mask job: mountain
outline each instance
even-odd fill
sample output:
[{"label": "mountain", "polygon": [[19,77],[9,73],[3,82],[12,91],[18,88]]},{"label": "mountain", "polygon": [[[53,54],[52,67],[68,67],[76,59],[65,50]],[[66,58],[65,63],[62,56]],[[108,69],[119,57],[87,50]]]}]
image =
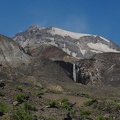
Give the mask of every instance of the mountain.
[{"label": "mountain", "polygon": [[111,41],[106,39],[102,37],[97,35],[85,34],[71,32],[57,28],[53,27],[46,27],[32,26],[25,31],[17,34],[12,38],[16,41],[20,43],[23,47],[30,46],[36,46],[44,44],[50,44],[55,46],[61,49],[68,54],[80,59],[81,58],[88,58],[93,55],[97,53],[111,52],[115,52],[119,53],[120,51],[120,46],[117,45]]},{"label": "mountain", "polygon": [[[119,77],[120,79],[120,53],[99,53],[95,55],[91,56],[91,58],[78,60],[65,52],[61,49],[57,47],[50,44],[34,44],[28,45],[23,48],[20,44],[10,38],[0,34],[0,120],[23,120],[21,119],[39,120],[41,119],[48,120],[52,119],[53,120],[72,119],[77,120],[93,120],[101,118],[110,119],[120,120],[119,112],[120,110],[120,91],[119,87],[120,83]],[[75,81],[79,83],[75,83]],[[85,85],[81,84],[87,84]]]},{"label": "mountain", "polygon": [[[52,60],[61,67],[62,67],[66,74],[72,79],[76,82],[84,84],[88,84],[100,86],[98,85],[104,85],[119,86],[120,83],[119,78],[120,69],[119,68],[120,51],[120,47],[111,41],[108,40],[100,36],[93,35],[87,34],[83,34],[70,32],[57,28],[51,27],[47,28],[43,28],[36,26],[31,26],[29,29],[24,32],[16,34],[14,38],[13,39],[18,42],[24,47],[25,51],[29,53],[32,57],[39,56],[43,56]],[[79,60],[74,58],[83,58],[78,61]]]},{"label": "mountain", "polygon": [[[25,81],[29,82],[29,79],[31,79],[35,82],[36,80],[37,84],[42,82],[43,80],[45,83],[45,80],[48,84],[53,82],[54,80],[54,84],[61,81],[64,82],[73,82],[64,71],[62,68],[52,61],[48,59],[41,56],[34,56],[34,57],[26,53],[24,49],[16,42],[10,38],[7,37],[3,35],[0,35],[0,79],[3,80],[8,81],[6,80],[19,81]],[[52,68],[52,72],[51,70]]]}]

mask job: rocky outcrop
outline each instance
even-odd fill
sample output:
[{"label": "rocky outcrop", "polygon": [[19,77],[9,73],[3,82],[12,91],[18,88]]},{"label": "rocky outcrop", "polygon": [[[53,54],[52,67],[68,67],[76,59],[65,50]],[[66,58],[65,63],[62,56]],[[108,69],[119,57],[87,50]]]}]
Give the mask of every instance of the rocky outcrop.
[{"label": "rocky outcrop", "polygon": [[83,84],[100,85],[104,85],[119,86],[120,84],[120,73],[119,75],[120,71],[120,54],[118,53],[103,53],[95,55],[93,57],[89,59],[85,59],[81,60],[75,64],[74,70],[75,74],[74,80],[77,82],[83,83]]},{"label": "rocky outcrop", "polygon": [[27,46],[23,49],[25,49],[26,53],[30,54],[32,57],[41,56],[49,59],[53,61],[61,61],[70,62],[72,63],[79,60],[77,59],[74,57],[73,57],[57,47],[50,44],[43,44],[41,45],[35,46],[30,46],[32,47],[28,46]]}]

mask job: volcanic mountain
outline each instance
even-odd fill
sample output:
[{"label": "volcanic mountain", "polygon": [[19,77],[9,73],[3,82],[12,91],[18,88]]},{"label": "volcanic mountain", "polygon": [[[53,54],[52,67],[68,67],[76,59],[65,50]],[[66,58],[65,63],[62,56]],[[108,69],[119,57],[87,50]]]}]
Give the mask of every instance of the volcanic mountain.
[{"label": "volcanic mountain", "polygon": [[120,51],[120,46],[117,45],[111,41],[106,39],[102,37],[97,35],[85,34],[71,32],[57,28],[53,27],[47,27],[31,26],[31,27],[26,30],[26,31],[16,34],[13,38],[14,40],[18,42],[24,47],[29,46],[29,47],[34,46],[36,46],[44,44],[50,44],[55,46],[61,49],[68,54],[79,59],[82,58],[88,58],[97,53],[111,52],[115,52],[119,53]]}]

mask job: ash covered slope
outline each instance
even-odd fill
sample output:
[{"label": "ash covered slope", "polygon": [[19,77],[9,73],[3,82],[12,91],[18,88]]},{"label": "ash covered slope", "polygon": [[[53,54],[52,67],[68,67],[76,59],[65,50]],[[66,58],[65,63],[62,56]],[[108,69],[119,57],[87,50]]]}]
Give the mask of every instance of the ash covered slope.
[{"label": "ash covered slope", "polygon": [[100,36],[87,34],[75,33],[63,30],[58,28],[52,27],[44,28],[36,26],[32,26],[29,28],[24,32],[23,32],[16,34],[14,38],[13,39],[21,44],[23,47],[28,46],[33,46],[40,45],[44,43],[51,44],[61,49],[70,55],[77,58],[87,58],[97,53],[110,52],[120,52],[120,46],[117,45],[111,41],[108,40]]}]

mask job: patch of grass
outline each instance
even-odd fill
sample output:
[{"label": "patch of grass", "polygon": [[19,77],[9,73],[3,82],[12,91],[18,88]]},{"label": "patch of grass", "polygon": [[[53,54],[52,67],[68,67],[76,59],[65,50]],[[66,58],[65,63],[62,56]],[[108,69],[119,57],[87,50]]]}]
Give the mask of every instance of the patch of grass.
[{"label": "patch of grass", "polygon": [[16,88],[18,90],[21,92],[23,91],[23,87],[21,85],[17,85]]},{"label": "patch of grass", "polygon": [[75,117],[75,111],[72,109],[68,111],[70,113],[71,117]]},{"label": "patch of grass", "polygon": [[7,113],[7,107],[5,103],[0,102],[0,112],[4,114],[6,111]]},{"label": "patch of grass", "polygon": [[102,102],[98,103],[97,104],[95,103],[93,107],[99,110],[105,111],[108,112],[116,111],[116,106],[112,103],[105,102]]},{"label": "patch of grass", "polygon": [[67,98],[63,98],[60,103],[60,107],[70,110],[72,109],[72,108],[71,104]]},{"label": "patch of grass", "polygon": [[104,116],[102,115],[98,115],[97,118],[97,120],[104,120]]},{"label": "patch of grass", "polygon": [[17,108],[12,110],[11,114],[12,114],[10,118],[10,120],[33,120],[33,118],[31,114],[27,109],[26,111],[23,107],[19,107]]},{"label": "patch of grass", "polygon": [[94,101],[95,100],[88,100],[84,102],[85,107],[86,106],[90,106],[93,105]]},{"label": "patch of grass", "polygon": [[120,103],[114,103],[115,107],[116,112],[117,111],[120,110]]},{"label": "patch of grass", "polygon": [[33,111],[37,111],[37,108],[29,103],[27,102],[26,101],[23,105],[23,108],[27,111],[28,110]]},{"label": "patch of grass", "polygon": [[3,98],[4,95],[0,90],[0,96],[2,96]]},{"label": "patch of grass", "polygon": [[19,102],[24,102],[26,99],[26,95],[24,93],[20,93],[16,95],[16,100]]},{"label": "patch of grass", "polygon": [[81,96],[88,98],[90,98],[90,95],[85,93],[82,93]]},{"label": "patch of grass", "polygon": [[80,107],[79,110],[80,115],[86,118],[89,118],[90,114],[91,114],[90,111],[83,108],[81,109]]},{"label": "patch of grass", "polygon": [[45,92],[44,91],[40,91],[36,93],[36,97],[37,95],[40,99],[42,96],[42,94],[43,96]]},{"label": "patch of grass", "polygon": [[54,100],[52,100],[48,102],[47,105],[48,107],[53,108],[57,107],[58,105],[58,101]]}]

